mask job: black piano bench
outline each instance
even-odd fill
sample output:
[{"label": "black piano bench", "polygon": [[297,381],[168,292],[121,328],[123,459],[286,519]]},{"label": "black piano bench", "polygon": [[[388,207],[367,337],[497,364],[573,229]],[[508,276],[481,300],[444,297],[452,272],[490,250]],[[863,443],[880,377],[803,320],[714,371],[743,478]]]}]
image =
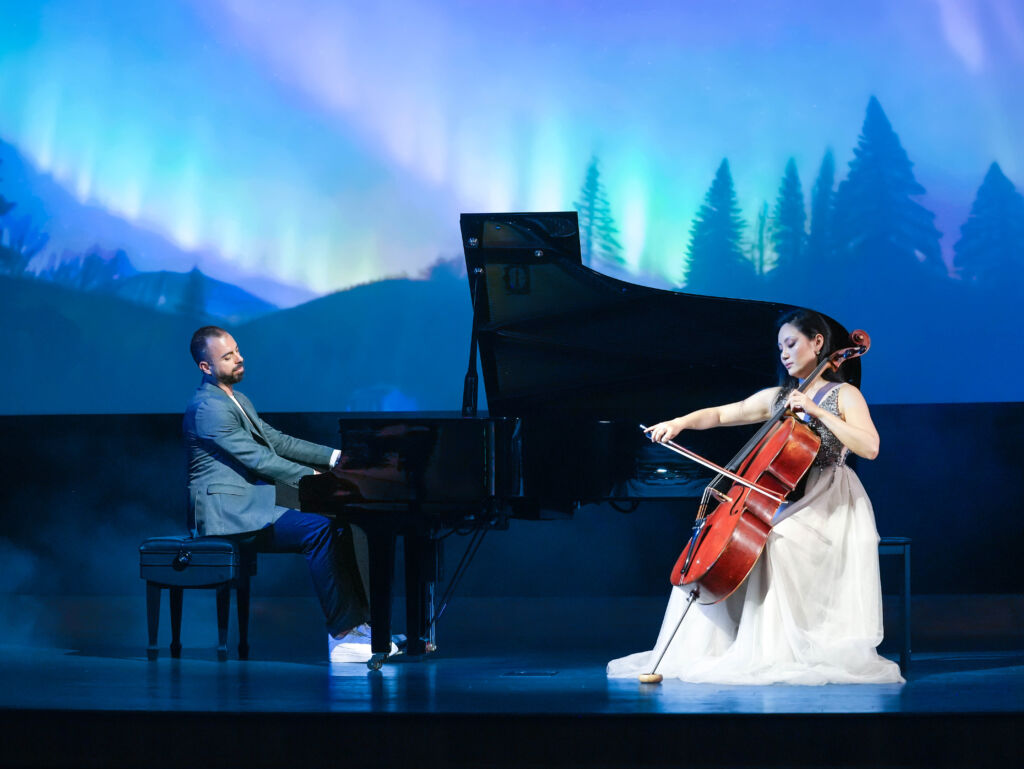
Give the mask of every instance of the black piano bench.
[{"label": "black piano bench", "polygon": [[900,667],[904,675],[908,671],[911,659],[911,578],[910,574],[911,562],[911,538],[905,537],[881,537],[879,543],[879,555],[895,555],[901,557],[903,573],[900,588],[900,606],[901,636],[902,642],[900,654]]},{"label": "black piano bench", "polygon": [[181,630],[183,590],[189,588],[211,588],[216,590],[218,637],[218,659],[227,660],[227,638],[231,587],[236,590],[239,637],[238,655],[242,661],[248,658],[248,625],[250,590],[250,577],[256,573],[256,551],[228,538],[212,537],[193,537],[181,535],[148,538],[140,546],[140,577],[146,581],[146,596],[148,631],[147,659],[156,660],[158,655],[157,643],[161,590],[167,588],[169,592],[172,637],[170,651],[173,659],[181,656],[180,634]]}]

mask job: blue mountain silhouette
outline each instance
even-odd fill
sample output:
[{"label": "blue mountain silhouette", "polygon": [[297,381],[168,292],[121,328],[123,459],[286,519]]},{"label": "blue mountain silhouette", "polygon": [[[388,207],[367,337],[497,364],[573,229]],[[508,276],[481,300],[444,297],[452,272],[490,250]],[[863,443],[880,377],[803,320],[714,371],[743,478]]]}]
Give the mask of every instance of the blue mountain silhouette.
[{"label": "blue mountain silhouette", "polygon": [[261,275],[240,273],[235,265],[229,263],[216,253],[187,251],[163,235],[116,214],[100,205],[82,202],[52,175],[41,171],[13,145],[0,141],[0,193],[16,205],[10,216],[30,215],[40,228],[50,236],[48,247],[37,259],[42,263],[56,254],[63,258],[98,248],[104,251],[124,250],[136,268],[142,271],[172,270],[186,272],[199,263],[206,275],[225,278],[251,294],[277,306],[291,306],[316,297],[315,293],[299,286],[287,285]]},{"label": "blue mountain silhouette", "polygon": [[[387,409],[457,410],[460,406],[471,320],[468,291],[457,275],[438,273],[430,280],[393,279],[359,286],[238,325],[227,324],[246,357],[247,376],[240,388],[265,412],[335,412]],[[0,379],[0,413],[72,414],[79,413],[172,413],[182,411],[200,378],[187,349],[191,334],[207,318],[160,312],[111,294],[78,291],[48,281],[0,276],[0,327],[5,329],[5,353],[18,366]]]},{"label": "blue mountain silhouette", "polygon": [[154,272],[145,272],[110,283],[109,290],[114,294],[129,301],[164,312],[181,312],[187,300],[190,281],[198,278],[204,300],[205,313],[214,321],[232,324],[242,323],[274,311],[277,307],[232,284],[211,278],[199,271],[193,278],[191,273],[184,273],[163,270]]}]

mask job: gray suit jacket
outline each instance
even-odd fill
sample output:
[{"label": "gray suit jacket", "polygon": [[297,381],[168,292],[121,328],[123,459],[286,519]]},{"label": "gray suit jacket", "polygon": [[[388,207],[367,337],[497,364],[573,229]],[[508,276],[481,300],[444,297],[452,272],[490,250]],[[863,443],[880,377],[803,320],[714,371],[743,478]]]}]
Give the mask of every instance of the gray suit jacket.
[{"label": "gray suit jacket", "polygon": [[245,416],[226,393],[209,380],[204,380],[195,393],[185,412],[183,423],[188,465],[189,527],[197,535],[220,535],[256,531],[275,521],[286,509],[275,505],[275,483],[296,485],[301,477],[313,472],[312,466],[327,468],[333,452],[332,448],[286,436],[261,420],[249,399],[235,389],[234,396],[245,411]]}]

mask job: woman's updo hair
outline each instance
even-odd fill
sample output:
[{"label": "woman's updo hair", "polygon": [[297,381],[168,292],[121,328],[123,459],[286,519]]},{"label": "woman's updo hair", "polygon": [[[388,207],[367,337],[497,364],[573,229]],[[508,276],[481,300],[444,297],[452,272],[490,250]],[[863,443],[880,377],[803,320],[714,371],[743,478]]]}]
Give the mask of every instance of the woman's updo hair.
[{"label": "woman's updo hair", "polygon": [[[819,333],[823,338],[823,344],[817,356],[818,363],[827,358],[833,350],[832,332],[829,323],[819,314],[813,311],[804,309],[796,309],[786,313],[779,318],[776,324],[776,337],[781,327],[787,324],[794,326],[805,336],[812,341]],[[779,384],[785,388],[796,388],[800,382],[788,373],[779,360],[777,364],[779,373]],[[823,374],[823,378],[829,381],[840,382],[849,381],[843,375],[843,366],[837,371],[828,370]]]}]

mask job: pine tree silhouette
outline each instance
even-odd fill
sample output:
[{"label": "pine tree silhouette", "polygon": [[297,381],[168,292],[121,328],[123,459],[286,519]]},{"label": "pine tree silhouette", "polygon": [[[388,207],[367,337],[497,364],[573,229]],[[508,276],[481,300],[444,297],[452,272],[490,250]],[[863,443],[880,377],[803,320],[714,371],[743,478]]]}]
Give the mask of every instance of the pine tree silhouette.
[{"label": "pine tree silhouette", "polygon": [[0,222],[0,257],[6,271],[13,275],[23,275],[32,259],[49,243],[49,235],[41,231],[30,214],[19,217],[10,217],[6,222]]},{"label": "pine tree silhouette", "polygon": [[622,254],[622,248],[617,239],[618,232],[613,219],[600,177],[598,157],[592,156],[585,175],[578,199],[574,204],[578,212],[582,260],[585,265],[595,267],[605,265],[619,269],[623,269],[627,266]]},{"label": "pine tree silhouette", "polygon": [[685,286],[688,291],[712,295],[722,295],[738,297],[748,295],[755,286],[754,265],[744,256],[741,246],[743,224],[736,201],[728,160],[723,158],[691,229],[691,238],[687,253],[685,272]]},{"label": "pine tree silhouette", "polygon": [[[4,223],[0,221],[0,270],[11,273],[15,272],[15,265],[19,260],[19,256],[13,247],[9,245],[10,236]],[[13,210],[16,204],[8,200],[0,193],[0,220],[4,217]]]},{"label": "pine tree silhouette", "polygon": [[206,313],[206,302],[205,275],[199,270],[198,266],[194,266],[187,276],[187,280],[178,307],[180,313],[198,318],[203,317]]},{"label": "pine tree silhouette", "polygon": [[[13,209],[16,204],[8,200],[0,193],[0,217],[3,217]],[[0,165],[2,165],[2,160],[0,160]],[[0,180],[2,180],[1,176]]]},{"label": "pine tree silhouette", "polygon": [[954,265],[966,282],[990,288],[1020,287],[1024,280],[1024,198],[1002,171],[999,165],[993,161],[979,189],[967,220],[961,228],[961,236],[954,248]]},{"label": "pine tree silhouette", "polygon": [[767,202],[763,202],[758,211],[755,227],[754,238],[750,251],[750,257],[756,276],[762,276],[770,269],[768,265],[769,259],[768,227],[769,213]]},{"label": "pine tree silhouette", "polygon": [[776,256],[776,263],[772,278],[790,296],[801,296],[814,284],[814,278],[805,262],[807,236],[805,230],[806,215],[802,189],[794,158],[790,158],[786,165],[771,219],[771,240]]},{"label": "pine tree silhouette", "polygon": [[834,236],[833,229],[834,207],[835,164],[832,151],[828,149],[823,157],[812,192],[810,230],[807,243],[807,261],[811,267],[821,273],[827,273],[834,257]]},{"label": "pine tree silhouette", "polygon": [[[940,234],[933,224],[934,215],[911,198],[926,192],[913,175],[912,164],[877,99],[872,95],[868,105],[865,119],[847,178],[840,184],[836,194],[835,221],[837,256],[841,273],[851,274],[872,282],[886,281],[895,285],[916,281],[928,274],[946,274],[939,245]],[[930,270],[921,271],[921,263]]]}]

